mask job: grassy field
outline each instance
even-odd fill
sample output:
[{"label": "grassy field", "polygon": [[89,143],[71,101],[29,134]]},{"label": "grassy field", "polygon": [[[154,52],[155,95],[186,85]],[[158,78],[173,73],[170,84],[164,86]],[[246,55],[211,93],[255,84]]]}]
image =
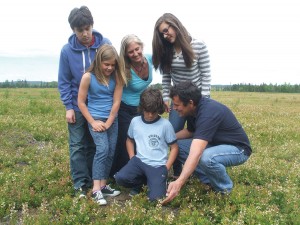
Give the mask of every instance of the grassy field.
[{"label": "grassy field", "polygon": [[300,224],[300,94],[245,93],[231,92],[213,92],[211,97],[231,107],[248,134],[254,151],[248,162],[243,165],[227,169],[235,184],[232,194],[224,197],[209,191],[195,179],[191,178],[178,197],[169,205],[163,206],[159,203],[149,203],[144,192],[130,200],[127,189],[121,188],[123,194],[116,198],[110,198],[108,206],[101,207],[95,204],[89,199],[81,201],[72,197],[73,192],[71,180],[69,174],[69,161],[67,135],[67,127],[65,121],[65,112],[56,89],[0,89],[0,224],[229,224]]}]

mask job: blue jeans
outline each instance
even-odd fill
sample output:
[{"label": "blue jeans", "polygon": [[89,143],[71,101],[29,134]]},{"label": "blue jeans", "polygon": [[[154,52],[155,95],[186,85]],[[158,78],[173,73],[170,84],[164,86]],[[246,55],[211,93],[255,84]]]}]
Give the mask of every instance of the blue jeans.
[{"label": "blue jeans", "polygon": [[[115,152],[116,144],[117,140],[118,126],[117,119],[115,119],[109,129],[103,132],[94,132],[90,124],[89,125],[90,132],[93,138],[96,145],[96,152],[94,157],[93,166],[93,177],[92,175],[93,180],[106,180],[109,176]],[[105,120],[99,119],[101,120],[105,122]]]},{"label": "blue jeans", "polygon": [[[213,146],[207,146],[203,153],[195,170],[195,173],[198,177],[202,183],[210,184],[216,192],[227,193],[231,192],[233,187],[233,183],[226,171],[226,167],[236,166],[242,164],[248,160],[249,156],[245,155],[243,150],[231,145],[227,145],[223,145]],[[189,154],[192,139],[183,139],[178,141],[179,149],[179,158],[180,162],[184,164]]]},{"label": "blue jeans", "polygon": [[184,128],[185,122],[186,122],[186,118],[184,117],[180,117],[177,111],[173,109],[173,103],[171,103],[171,110],[169,114],[169,120],[173,127],[175,132],[176,133]]},{"label": "blue jeans", "polygon": [[126,146],[127,134],[130,123],[133,117],[140,115],[137,111],[137,107],[128,105],[123,102],[121,102],[119,111],[118,112],[118,139],[113,162],[112,167],[110,173],[110,177],[113,177],[120,169],[126,165],[129,160],[129,158]]},{"label": "blue jeans", "polygon": [[152,201],[157,199],[164,198],[166,194],[166,184],[168,172],[165,165],[157,167],[150,166],[142,162],[138,157],[134,156],[129,161],[120,171],[116,173],[115,177],[117,184],[121,185],[128,188],[138,187],[144,185],[146,182],[149,190],[148,193],[148,198]]},{"label": "blue jeans", "polygon": [[[185,122],[186,122],[186,118],[184,117],[180,117],[177,111],[173,109],[173,103],[171,103],[171,110],[169,114],[169,120],[173,127],[175,132],[176,133],[184,128]],[[179,157],[177,157],[173,164],[173,175],[175,176],[179,176],[181,172],[182,168],[182,165],[178,158]]]},{"label": "blue jeans", "polygon": [[71,175],[74,184],[74,188],[77,189],[83,186],[92,187],[92,168],[93,160],[95,152],[95,145],[91,136],[88,128],[88,124],[81,112],[75,112],[76,123],[72,124],[68,122],[69,140],[70,163]]}]

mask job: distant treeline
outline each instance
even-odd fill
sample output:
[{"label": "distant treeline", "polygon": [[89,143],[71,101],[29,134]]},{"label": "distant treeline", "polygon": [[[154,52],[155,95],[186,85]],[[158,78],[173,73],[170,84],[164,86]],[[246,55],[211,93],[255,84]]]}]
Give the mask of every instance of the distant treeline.
[{"label": "distant treeline", "polygon": [[286,83],[284,84],[265,84],[265,83],[258,85],[249,84],[245,84],[241,83],[242,84],[224,85],[212,85],[212,90],[217,91],[229,91],[248,92],[267,92],[286,93],[300,93],[300,84],[294,84],[294,85]]},{"label": "distant treeline", "polygon": [[[265,83],[258,85],[248,84],[244,84],[240,83],[242,84],[224,85],[212,85],[212,90],[215,91],[227,91],[250,92],[266,92],[289,93],[300,93],[300,84],[294,84],[294,85],[286,83],[284,84],[265,84]],[[0,82],[0,88],[57,88],[59,84],[55,81],[50,82],[38,81],[33,81],[19,80],[17,81],[10,81]],[[163,86],[159,83],[152,85],[150,86],[157,88],[161,90]]]},{"label": "distant treeline", "polygon": [[[277,84],[264,84],[264,83],[259,85],[247,84],[243,84],[223,85],[212,85],[211,89],[213,90],[211,91],[226,91],[245,92],[267,92],[288,93],[300,93],[300,84],[298,84],[292,85],[287,83],[279,85]],[[162,85],[159,83],[155,84],[150,86],[152,86],[159,89],[162,89]]]},{"label": "distant treeline", "polygon": [[0,82],[0,88],[56,88],[58,87],[58,83],[55,81],[50,82],[38,81],[29,81],[25,80],[11,81],[6,80],[5,82]]}]

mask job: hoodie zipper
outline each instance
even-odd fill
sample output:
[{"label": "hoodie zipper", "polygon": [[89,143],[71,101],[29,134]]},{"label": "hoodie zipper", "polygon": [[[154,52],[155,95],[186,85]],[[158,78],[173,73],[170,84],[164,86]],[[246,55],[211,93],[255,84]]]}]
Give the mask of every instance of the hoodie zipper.
[{"label": "hoodie zipper", "polygon": [[[86,71],[85,67],[86,68],[85,58],[84,49],[82,52],[83,69],[83,73],[87,72]],[[88,54],[89,65],[91,65],[91,59],[90,52],[90,48],[89,47],[87,48]]]}]

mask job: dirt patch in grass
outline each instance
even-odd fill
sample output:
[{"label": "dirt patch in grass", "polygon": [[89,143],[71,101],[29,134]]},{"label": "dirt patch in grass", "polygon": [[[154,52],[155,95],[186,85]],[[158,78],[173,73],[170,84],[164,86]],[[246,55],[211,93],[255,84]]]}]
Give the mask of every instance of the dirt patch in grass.
[{"label": "dirt patch in grass", "polygon": [[0,135],[0,139],[2,140],[1,145],[5,145],[0,147],[8,148],[11,150],[17,149],[21,147],[24,148],[31,146],[37,145],[39,149],[41,149],[45,147],[45,143],[44,142],[40,142],[35,139],[31,133],[22,130],[16,129],[10,129],[12,130],[8,130],[5,132],[1,132]]}]

